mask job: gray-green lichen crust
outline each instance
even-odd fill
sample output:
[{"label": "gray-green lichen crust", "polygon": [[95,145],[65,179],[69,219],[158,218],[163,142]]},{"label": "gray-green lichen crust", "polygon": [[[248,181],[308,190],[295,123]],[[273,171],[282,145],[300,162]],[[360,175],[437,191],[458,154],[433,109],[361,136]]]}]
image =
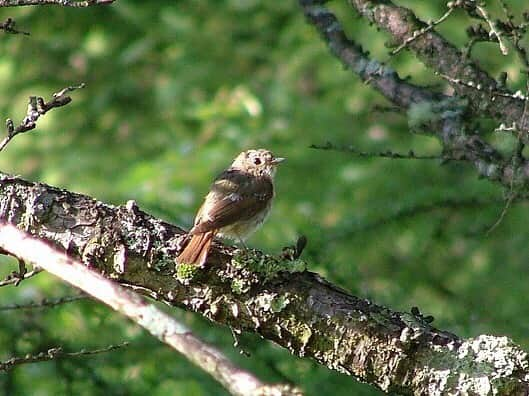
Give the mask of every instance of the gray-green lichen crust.
[{"label": "gray-green lichen crust", "polygon": [[430,369],[417,375],[414,382],[423,383],[427,381],[431,384],[435,382],[435,387],[439,392],[457,389],[457,394],[480,395],[516,395],[519,383],[529,380],[529,378],[514,378],[516,373],[526,371],[529,365],[526,352],[522,350],[506,337],[500,337],[485,335],[480,336],[466,340],[454,351],[458,356],[457,365],[454,366],[453,354],[449,347],[434,346],[430,356],[424,356],[428,361]]},{"label": "gray-green lichen crust", "polygon": [[412,104],[407,111],[408,119],[408,123],[410,127],[420,129],[425,125],[442,120],[459,116],[463,113],[468,103],[465,99],[458,99],[448,98],[440,102],[424,101]]},{"label": "gray-green lichen crust", "polygon": [[245,268],[255,273],[260,274],[265,277],[265,281],[270,280],[276,277],[279,272],[287,272],[291,273],[298,272],[303,272],[306,268],[306,263],[302,260],[298,259],[294,260],[287,260],[280,257],[265,254],[253,249],[249,249],[245,250],[236,250],[231,262],[234,267]]},{"label": "gray-green lichen crust", "polygon": [[305,271],[306,267],[306,263],[302,260],[298,259],[294,260],[288,260],[275,256],[262,254],[261,252],[251,249],[245,250],[236,250],[228,266],[220,272],[220,275],[231,282],[231,288],[234,293],[239,294],[243,294],[249,291],[252,285],[270,281],[276,278],[280,273],[285,272],[292,273]]}]

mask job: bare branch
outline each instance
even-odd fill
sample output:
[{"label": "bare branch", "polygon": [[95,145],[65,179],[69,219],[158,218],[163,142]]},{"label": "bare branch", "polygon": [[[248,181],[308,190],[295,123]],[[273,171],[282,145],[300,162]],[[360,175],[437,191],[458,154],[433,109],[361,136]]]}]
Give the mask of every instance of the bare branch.
[{"label": "bare branch", "polygon": [[85,84],[83,83],[76,86],[69,86],[54,94],[52,99],[46,103],[42,97],[32,96],[29,99],[27,114],[20,124],[16,127],[11,119],[6,119],[7,135],[0,143],[0,151],[2,151],[12,138],[21,133],[24,133],[32,130],[36,127],[36,123],[39,118],[50,110],[57,107],[61,107],[71,102],[71,97],[66,95],[67,93],[77,89],[84,88]]},{"label": "bare branch", "polygon": [[82,293],[81,295],[67,296],[55,299],[44,299],[39,302],[31,302],[20,304],[15,304],[0,306],[0,311],[20,310],[31,309],[50,308],[69,303],[90,298]]},{"label": "bare branch", "polygon": [[415,103],[442,99],[444,95],[434,94],[428,90],[412,84],[400,78],[396,72],[390,67],[370,58],[358,44],[347,38],[341,25],[333,13],[319,4],[319,1],[300,0],[307,18],[318,30],[328,44],[333,54],[342,61],[345,66],[353,71],[364,81],[378,90],[387,98],[401,108],[406,108]]},{"label": "bare branch", "polygon": [[[462,86],[470,90],[485,94],[486,90],[480,83],[476,83],[472,81],[468,81],[463,79],[454,78],[448,75],[440,73],[435,73],[439,76],[449,82],[454,86]],[[512,99],[525,101],[524,103],[528,101],[528,97],[519,90],[513,93],[509,92],[502,92],[498,91],[493,94],[497,97],[510,98]]]},{"label": "bare branch", "polygon": [[411,43],[418,38],[431,30],[436,26],[440,24],[446,20],[452,13],[456,8],[453,4],[450,4],[447,11],[437,20],[428,22],[427,26],[424,27],[419,30],[414,31],[412,35],[391,52],[392,55],[395,55],[405,48]]},{"label": "bare branch", "polygon": [[32,270],[21,275],[19,272],[13,272],[4,279],[5,280],[0,281],[0,287],[11,285],[18,286],[22,280],[25,280],[30,278],[42,272],[42,269],[37,267]]},{"label": "bare branch", "polygon": [[506,45],[503,40],[502,35],[495,22],[491,18],[488,12],[484,6],[476,2],[475,6],[478,13],[486,22],[489,26],[490,30],[489,36],[495,36],[499,44],[500,50],[503,55],[508,55],[508,50]]},{"label": "bare branch", "polygon": [[27,354],[23,357],[14,357],[0,363],[0,372],[10,370],[19,365],[54,360],[64,358],[73,358],[92,355],[109,352],[129,346],[128,341],[117,345],[111,345],[103,348],[92,350],[82,350],[75,352],[64,352],[61,347],[51,348],[46,351],[35,354]]},{"label": "bare branch", "polygon": [[506,202],[504,206],[500,215],[493,225],[487,230],[486,234],[487,236],[491,234],[501,223],[505,217],[511,205],[514,198],[514,196],[511,196]]},{"label": "bare branch", "polygon": [[111,4],[116,0],[84,0],[80,1],[62,0],[0,0],[0,7],[30,6],[37,5],[55,5],[69,7],[74,7],[79,8],[92,6],[99,5],[107,5]]},{"label": "bare branch", "polygon": [[0,30],[2,30],[6,33],[17,34],[30,35],[30,33],[29,32],[21,31],[15,29],[16,22],[11,18],[7,18],[1,25],[0,23]]},{"label": "bare branch", "polygon": [[197,338],[185,326],[151,304],[146,303],[140,296],[107,279],[98,273],[90,270],[82,264],[55,250],[45,243],[40,241],[10,225],[0,225],[0,246],[20,258],[38,265],[65,281],[98,299],[128,317],[141,326],[148,330],[151,334],[181,353],[191,361],[212,376],[234,395],[242,396],[268,394],[275,394],[279,396],[301,395],[300,391],[287,385],[268,385],[263,383],[251,374],[233,365],[221,352]]},{"label": "bare branch", "polygon": [[323,145],[316,145],[314,144],[308,147],[314,149],[323,150],[338,151],[352,154],[358,157],[365,158],[376,158],[399,159],[424,160],[439,160],[444,162],[447,161],[462,161],[462,158],[453,158],[442,155],[444,154],[436,155],[416,155],[412,149],[406,154],[399,153],[388,150],[381,152],[367,152],[359,150],[351,146],[338,146],[328,142]]}]

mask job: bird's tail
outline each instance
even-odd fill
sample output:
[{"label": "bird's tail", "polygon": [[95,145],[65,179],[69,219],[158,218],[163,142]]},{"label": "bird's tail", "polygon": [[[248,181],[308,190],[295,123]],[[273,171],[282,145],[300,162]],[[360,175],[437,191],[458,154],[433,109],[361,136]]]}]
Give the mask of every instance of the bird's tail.
[{"label": "bird's tail", "polygon": [[212,242],[215,235],[215,231],[207,231],[209,232],[195,234],[191,236],[191,239],[187,245],[177,258],[177,263],[196,264],[202,266],[205,262]]}]

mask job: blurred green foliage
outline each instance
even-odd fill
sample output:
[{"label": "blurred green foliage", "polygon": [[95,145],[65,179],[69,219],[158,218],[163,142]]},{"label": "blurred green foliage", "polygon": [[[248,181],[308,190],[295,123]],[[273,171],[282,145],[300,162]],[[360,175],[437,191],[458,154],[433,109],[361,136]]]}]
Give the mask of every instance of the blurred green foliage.
[{"label": "blurred green foliage", "polygon": [[[145,211],[177,224],[189,226],[212,178],[244,148],[265,147],[288,159],[277,175],[277,197],[270,221],[248,242],[253,246],[275,253],[304,233],[310,242],[304,256],[311,269],[357,294],[398,310],[408,311],[413,305],[436,317],[435,325],[465,337],[486,333],[507,335],[529,350],[529,305],[527,299],[529,248],[526,235],[529,219],[524,202],[510,206],[500,225],[487,234],[503,210],[503,191],[496,185],[478,180],[472,167],[461,162],[442,165],[437,161],[362,159],[346,153],[309,149],[310,145],[330,141],[368,151],[414,151],[419,154],[438,154],[441,148],[435,139],[409,133],[404,116],[376,109],[390,104],[339,64],[304,18],[296,1],[212,0],[150,2],[118,0],[113,6],[83,9],[48,7],[1,9],[0,18],[14,17],[20,29],[32,32],[30,36],[0,34],[0,115],[19,121],[24,117],[28,95],[48,96],[66,86],[86,81],[87,88],[73,93],[73,103],[52,111],[40,120],[36,131],[17,137],[0,156],[0,170],[86,194],[117,205],[134,198]],[[128,339],[133,345],[112,353],[21,366],[0,377],[0,395],[226,395],[216,382],[130,323],[99,304],[83,301],[45,310],[1,311],[0,361],[60,345],[67,351],[101,347]],[[374,395],[380,392],[307,360],[299,358],[253,335],[242,335],[241,346],[251,357],[239,355],[228,329],[218,327],[193,314],[173,309],[172,313],[193,328],[199,336],[219,347],[239,364],[269,382],[290,381],[302,387],[307,395]],[[406,51],[391,59],[384,44],[388,37],[356,17],[344,1],[330,3],[343,22],[349,35],[358,39],[377,59],[390,62],[402,75],[440,91],[446,86]],[[1,305],[74,293],[45,273],[17,287],[0,288]],[[473,53],[493,76],[507,70],[513,88],[523,86],[519,63],[512,54],[504,58],[493,44],[478,44]],[[459,11],[438,29],[456,44],[463,44],[469,20]],[[400,1],[415,10],[422,19],[436,19],[444,13],[444,2]],[[495,125],[482,119],[484,133],[504,151],[513,146],[511,137],[491,133]],[[0,267],[2,276],[16,268],[9,260]],[[519,16],[524,1],[509,2]]]}]

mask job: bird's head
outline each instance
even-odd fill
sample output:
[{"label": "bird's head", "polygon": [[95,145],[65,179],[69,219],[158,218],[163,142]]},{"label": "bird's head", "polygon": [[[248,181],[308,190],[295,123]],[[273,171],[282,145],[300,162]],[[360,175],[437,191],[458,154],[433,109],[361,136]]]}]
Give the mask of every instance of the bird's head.
[{"label": "bird's head", "polygon": [[284,161],[286,158],[276,157],[271,151],[264,149],[250,149],[242,152],[237,156],[232,164],[232,168],[239,169],[257,176],[266,176],[273,177],[275,174],[277,165]]}]

